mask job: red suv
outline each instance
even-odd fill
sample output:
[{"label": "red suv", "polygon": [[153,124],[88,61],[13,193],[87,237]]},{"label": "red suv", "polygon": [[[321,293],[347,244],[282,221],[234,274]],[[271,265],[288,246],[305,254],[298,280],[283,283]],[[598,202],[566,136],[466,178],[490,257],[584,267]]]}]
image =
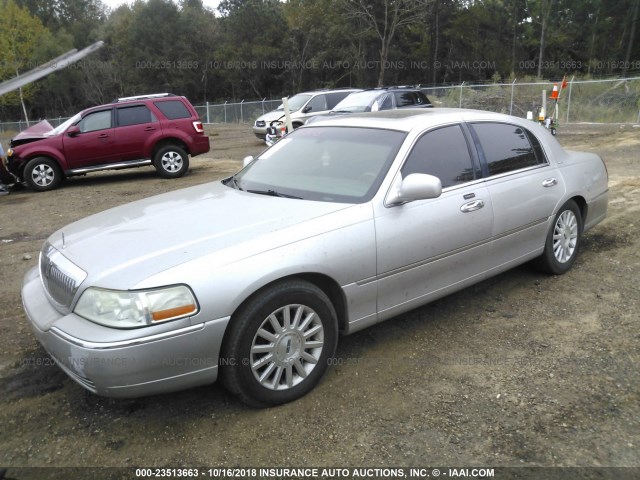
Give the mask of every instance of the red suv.
[{"label": "red suv", "polygon": [[210,148],[209,138],[205,133],[197,112],[186,98],[167,93],[123,98],[112,103],[84,110],[54,129],[46,120],[22,132],[12,139],[7,154],[8,170],[35,191],[46,191],[57,187],[63,178],[101,170],[120,169],[153,164],[160,176],[167,178],[177,178],[185,174],[189,167],[189,155],[194,156],[208,152]]}]

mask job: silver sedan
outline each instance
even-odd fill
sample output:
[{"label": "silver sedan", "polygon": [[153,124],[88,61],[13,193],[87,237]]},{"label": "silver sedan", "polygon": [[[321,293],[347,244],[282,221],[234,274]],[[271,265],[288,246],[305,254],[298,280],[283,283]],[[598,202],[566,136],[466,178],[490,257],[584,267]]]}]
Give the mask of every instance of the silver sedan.
[{"label": "silver sedan", "polygon": [[425,304],[530,260],[547,273],[562,274],[570,269],[579,250],[581,235],[606,217],[608,192],[606,168],[598,155],[565,151],[547,131],[532,122],[510,116],[474,111],[433,109],[382,112],[323,120],[293,131],[230,178],[138,201],[80,220],[52,234],[41,251],[39,266],[27,274],[22,293],[26,314],[39,341],[68,375],[93,393],[116,397],[132,397],[172,391],[214,382],[220,376],[225,386],[249,405],[266,406],[292,401],[308,392],[318,383],[334,356],[339,334],[349,334]]}]

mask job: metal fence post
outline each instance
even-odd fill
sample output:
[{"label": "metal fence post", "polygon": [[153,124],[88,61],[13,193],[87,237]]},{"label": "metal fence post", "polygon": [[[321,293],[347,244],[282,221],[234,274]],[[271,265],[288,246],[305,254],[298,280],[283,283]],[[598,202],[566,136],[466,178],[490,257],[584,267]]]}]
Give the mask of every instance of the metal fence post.
[{"label": "metal fence post", "polygon": [[264,102],[267,98],[268,97],[264,97],[262,100],[262,113],[264,116]]},{"label": "metal fence post", "polygon": [[459,106],[459,108],[462,108],[462,97],[463,87],[465,83],[464,81],[463,81],[460,86]]},{"label": "metal fence post", "polygon": [[210,124],[210,118],[209,107],[209,103],[207,100],[206,105],[206,123],[209,124]]},{"label": "metal fence post", "polygon": [[226,108],[227,104],[228,101],[225,101],[224,106],[224,123],[227,123],[227,112]]},{"label": "metal fence post", "polygon": [[569,89],[567,103],[566,119],[565,123],[569,123],[569,117],[571,102],[572,86],[575,76],[572,76],[572,78],[569,83]]},{"label": "metal fence post", "polygon": [[512,115],[513,105],[514,90],[516,79],[515,77],[513,82],[512,83],[511,87],[511,92],[510,109],[510,113],[508,114]]},{"label": "metal fence post", "polygon": [[241,122],[239,123],[244,123],[243,114],[243,104],[245,100],[243,98],[240,103]]}]

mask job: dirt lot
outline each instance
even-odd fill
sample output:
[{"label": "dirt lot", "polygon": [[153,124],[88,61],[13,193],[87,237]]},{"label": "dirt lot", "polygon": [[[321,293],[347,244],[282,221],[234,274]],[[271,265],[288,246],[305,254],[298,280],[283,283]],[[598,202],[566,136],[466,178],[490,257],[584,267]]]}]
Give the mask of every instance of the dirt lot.
[{"label": "dirt lot", "polygon": [[606,160],[610,178],[610,207],[608,219],[585,236],[580,256],[572,271],[562,277],[544,276],[525,266],[340,341],[337,361],[316,390],[297,402],[273,409],[255,410],[243,406],[218,385],[143,399],[115,400],[96,397],[78,386],[51,363],[28,328],[19,299],[22,276],[36,263],[41,244],[50,233],[72,221],[107,208],[165,191],[211,181],[238,169],[243,156],[257,153],[263,148],[246,126],[212,128],[212,155],[193,159],[191,174],[179,180],[160,180],[151,167],[72,179],[56,191],[38,194],[22,189],[0,199],[0,339],[0,467],[26,467],[49,466],[340,466],[640,466],[640,383],[637,370],[640,357],[640,129],[635,126],[563,126],[558,139],[569,149],[597,151]]}]

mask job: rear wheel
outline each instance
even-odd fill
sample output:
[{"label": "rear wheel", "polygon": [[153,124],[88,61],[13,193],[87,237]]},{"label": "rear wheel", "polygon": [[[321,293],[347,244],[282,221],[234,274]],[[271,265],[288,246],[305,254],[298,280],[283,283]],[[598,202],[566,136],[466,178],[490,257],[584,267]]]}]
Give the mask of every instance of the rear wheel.
[{"label": "rear wheel", "polygon": [[221,377],[225,387],[250,406],[260,407],[282,404],[300,398],[314,388],[326,370],[330,359],[334,355],[337,342],[337,316],[331,301],[324,292],[311,283],[300,280],[287,280],[258,293],[232,317],[222,350],[221,367]]},{"label": "rear wheel", "polygon": [[156,153],[153,160],[153,163],[159,175],[165,178],[177,178],[183,176],[187,171],[189,167],[189,160],[188,155],[183,148],[176,145],[167,145],[160,148]]},{"label": "rear wheel", "polygon": [[579,208],[575,201],[571,200],[562,206],[556,215],[552,227],[548,233],[543,254],[535,260],[536,266],[544,272],[557,275],[565,273],[571,268],[577,256],[580,244],[583,226],[582,216]]},{"label": "rear wheel", "polygon": [[60,183],[62,179],[62,172],[58,164],[53,159],[45,157],[35,157],[26,164],[23,174],[24,180],[30,188],[36,191],[45,191],[55,189]]}]

